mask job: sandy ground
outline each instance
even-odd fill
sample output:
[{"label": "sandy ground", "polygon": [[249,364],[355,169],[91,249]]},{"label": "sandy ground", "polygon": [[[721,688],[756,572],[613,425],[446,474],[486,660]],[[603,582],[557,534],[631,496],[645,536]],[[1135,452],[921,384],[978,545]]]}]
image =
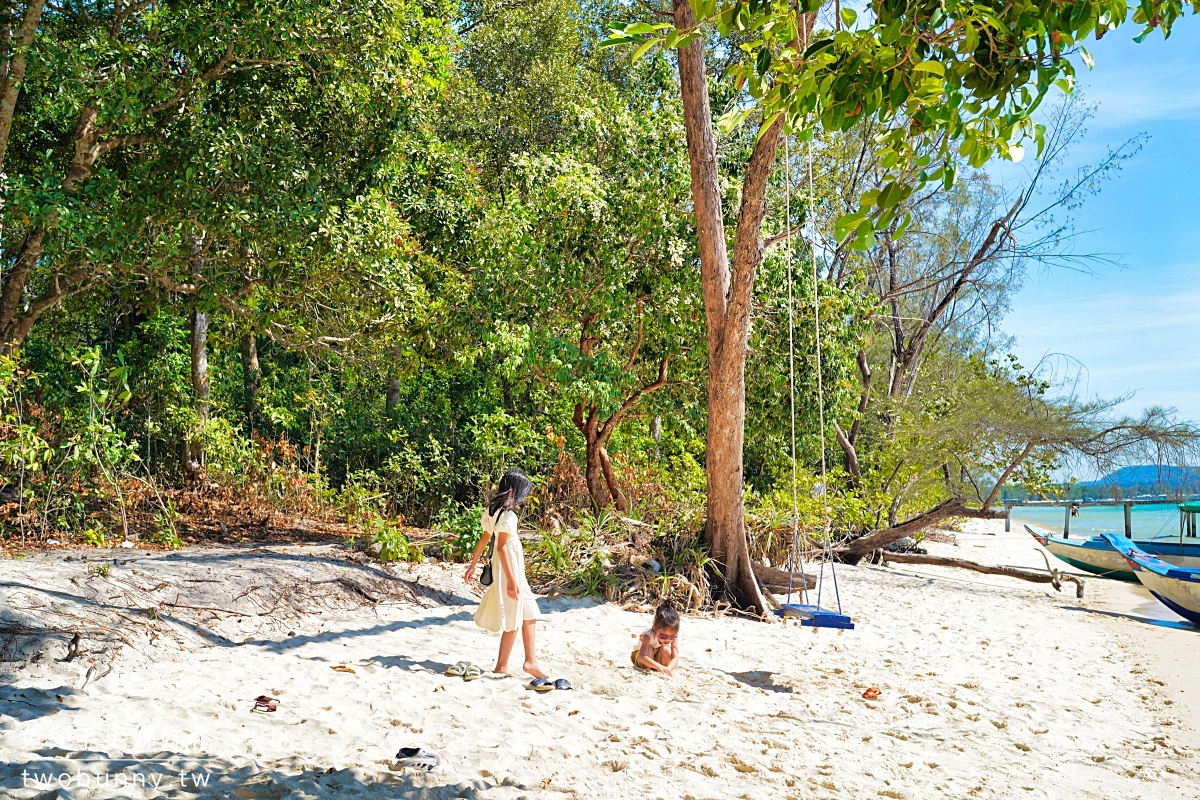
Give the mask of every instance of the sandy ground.
[{"label": "sandy ground", "polygon": [[[474,595],[458,580],[462,568],[426,565],[389,571],[347,560],[329,546],[143,556],[96,575],[59,553],[0,563],[0,615],[34,627],[54,608],[126,620],[102,641],[82,640],[83,655],[65,663],[66,641],[49,635],[26,646],[28,660],[0,663],[0,796],[17,798],[204,797],[601,798],[1200,798],[1198,716],[1200,633],[1152,607],[1140,588],[1088,579],[1086,598],[1011,579],[917,566],[839,568],[842,598],[858,629],[842,634],[732,618],[686,618],[680,639],[685,661],[673,680],[640,673],[629,664],[629,653],[649,616],[590,601],[543,600],[539,644],[544,665],[576,688],[538,696],[516,677],[468,682],[441,674],[455,660],[490,665],[499,638],[473,627]],[[975,523],[952,544],[930,545],[931,551],[991,563],[1042,566],[1033,541],[996,523]],[[439,752],[443,766],[428,775],[389,770],[390,756],[407,744]],[[310,584],[343,580],[354,585],[336,602],[318,603]],[[266,692],[282,701],[274,714],[251,713],[252,698]],[[402,598],[358,607],[354,594]],[[870,685],[882,690],[877,702],[860,698]],[[246,617],[182,607],[211,605]]]}]

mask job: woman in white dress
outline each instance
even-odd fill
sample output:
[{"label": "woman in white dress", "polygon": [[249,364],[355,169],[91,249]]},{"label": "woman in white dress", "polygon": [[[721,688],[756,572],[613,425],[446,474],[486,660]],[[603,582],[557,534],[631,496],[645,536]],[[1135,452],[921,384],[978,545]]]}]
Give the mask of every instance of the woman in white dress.
[{"label": "woman in white dress", "polygon": [[516,511],[532,492],[533,487],[529,478],[518,468],[505,473],[483,516],[483,532],[465,576],[465,582],[471,583],[481,554],[494,534],[496,541],[492,562],[493,582],[486,590],[474,617],[476,624],[487,630],[501,633],[499,652],[494,673],[507,674],[509,659],[519,629],[522,635],[525,656],[523,670],[535,678],[547,678],[536,657],[535,644],[536,621],[541,616],[536,601],[525,575],[523,550],[519,537]]}]

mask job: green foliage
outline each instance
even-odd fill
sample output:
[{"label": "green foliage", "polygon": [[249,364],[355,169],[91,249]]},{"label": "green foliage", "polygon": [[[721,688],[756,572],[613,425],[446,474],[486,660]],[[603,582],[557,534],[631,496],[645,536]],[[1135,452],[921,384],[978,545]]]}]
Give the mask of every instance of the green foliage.
[{"label": "green foliage", "polygon": [[372,543],[379,546],[378,560],[385,562],[403,561],[408,562],[424,562],[424,554],[421,548],[412,544],[399,525],[392,520],[383,520],[373,517],[366,521],[363,527],[364,533],[371,537]]},{"label": "green foliage", "polygon": [[179,536],[175,524],[179,515],[174,499],[168,498],[161,503],[161,511],[155,515],[155,529],[142,539],[146,542],[173,550],[182,548],[183,542]]},{"label": "green foliage", "polygon": [[[130,5],[118,20],[109,3],[56,6],[39,25],[7,144],[0,224],[0,337],[21,347],[0,357],[0,472],[18,501],[1,523],[4,534],[67,535],[100,546],[124,532],[136,505],[143,542],[180,547],[169,487],[254,499],[284,513],[345,516],[394,561],[421,558],[403,526],[433,526],[445,534],[447,554],[462,559],[478,544],[481,502],[504,469],[519,465],[536,478],[544,504],[526,509],[527,522],[561,521],[529,548],[532,567],[592,593],[616,591],[609,544],[630,536],[615,514],[583,512],[576,464],[604,445],[633,511],[657,526],[666,571],[653,586],[660,597],[699,586],[711,563],[695,539],[703,524],[707,363],[690,179],[674,63],[660,51],[703,34],[725,67],[710,76],[715,108],[727,109],[720,146],[722,204],[731,220],[756,128],[782,113],[795,142],[814,135],[815,198],[796,191],[794,145],[790,198],[778,169],[769,188],[767,231],[790,231],[815,214],[834,251],[816,284],[801,236],[768,247],[757,278],[747,372],[746,470],[748,522],[754,555],[778,563],[790,546],[793,487],[800,496],[799,528],[808,543],[821,543],[825,503],[816,490],[825,454],[832,536],[849,537],[957,493],[986,495],[990,477],[1045,493],[1070,452],[1103,453],[1169,427],[1160,411],[1136,420],[1111,419],[1103,406],[1057,395],[1036,370],[1000,360],[981,330],[1019,279],[1019,265],[971,274],[981,311],[958,311],[929,331],[929,351],[908,370],[912,385],[885,386],[904,350],[885,319],[921,316],[932,301],[920,280],[969,258],[1004,196],[973,167],[1047,139],[1029,116],[1070,67],[1082,34],[1133,21],[1169,31],[1184,5],[874,5],[868,13],[842,9],[841,30],[819,31],[799,54],[791,8],[780,0],[695,2],[702,27],[681,33],[657,19],[626,27],[615,40],[639,45],[642,59],[599,46],[603,24],[632,8],[624,3],[448,3],[380,0],[233,5],[201,3]],[[792,487],[789,335],[794,349],[798,474]],[[851,474],[836,435],[856,428],[861,475]],[[205,475],[189,476],[180,456],[184,444],[204,448]],[[207,346],[192,352],[192,315],[207,315]],[[199,403],[192,358],[207,361],[208,399]],[[821,322],[821,370],[816,367],[814,288]],[[868,392],[859,369],[860,357],[877,376]],[[599,443],[587,420],[613,423]],[[820,436],[819,383],[827,428]]]},{"label": "green foliage", "polygon": [[482,535],[482,505],[474,504],[469,506],[453,503],[443,507],[431,524],[434,529],[445,532],[450,538],[451,555],[458,560],[464,560],[473,553]]},{"label": "green foliage", "polygon": [[[893,0],[873,4],[867,16],[844,15],[835,30],[814,30],[810,39],[802,33],[797,14],[818,11],[817,1],[795,5],[784,0],[704,0],[691,4],[701,25],[681,31],[668,24],[634,23],[615,27],[605,45],[637,44],[635,60],[656,44],[668,49],[681,47],[713,28],[738,58],[724,72],[742,95],[722,120],[724,129],[733,130],[758,111],[762,129],[781,116],[788,128],[810,137],[817,126],[827,131],[847,131],[872,118],[887,125],[877,138],[878,151],[892,179],[861,192],[859,207],[837,220],[836,239],[866,250],[873,242],[875,232],[888,229],[897,218],[898,203],[932,182],[953,186],[960,157],[976,169],[995,156],[1019,162],[1028,143],[1041,155],[1046,131],[1032,116],[1054,87],[1070,93],[1074,85],[1074,54],[1090,66],[1091,57],[1081,43],[1090,35],[1101,36],[1129,21],[1142,28],[1138,42],[1158,28],[1168,37],[1173,23],[1195,6],[1190,0],[1129,4],[1124,0],[1101,0],[1063,5],[1026,2],[993,6],[960,0],[924,5]],[[900,170],[915,162],[921,171],[913,177]]]}]

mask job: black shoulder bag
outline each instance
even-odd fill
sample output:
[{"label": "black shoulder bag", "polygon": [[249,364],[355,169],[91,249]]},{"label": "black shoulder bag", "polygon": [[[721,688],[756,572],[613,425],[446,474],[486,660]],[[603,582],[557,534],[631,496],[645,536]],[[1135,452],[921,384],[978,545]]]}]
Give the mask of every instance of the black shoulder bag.
[{"label": "black shoulder bag", "polygon": [[491,537],[488,544],[487,563],[481,571],[479,578],[480,584],[484,586],[490,586],[494,581],[492,564],[495,539],[496,534],[492,532]]}]

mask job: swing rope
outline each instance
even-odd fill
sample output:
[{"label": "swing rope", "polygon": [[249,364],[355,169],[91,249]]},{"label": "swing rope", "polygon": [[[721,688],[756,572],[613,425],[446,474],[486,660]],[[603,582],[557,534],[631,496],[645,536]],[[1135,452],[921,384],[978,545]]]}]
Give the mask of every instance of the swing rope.
[{"label": "swing rope", "polygon": [[[793,579],[799,553],[799,535],[796,438],[796,403],[794,338],[793,245],[790,232],[786,244],[786,254],[788,297],[788,334],[790,423],[790,450],[792,474],[792,551],[789,573],[787,601],[790,605],[793,592]],[[791,179],[790,136],[786,136],[784,141],[785,147],[785,227],[791,229]],[[802,578],[802,594],[804,602],[808,603],[807,579],[803,559],[799,557],[799,565]]]},{"label": "swing rope", "polygon": [[821,605],[825,564],[829,563],[838,612],[842,612],[833,556],[831,534],[831,515],[828,496],[825,413],[824,404],[822,347],[821,342],[817,236],[818,234],[816,220],[812,137],[807,141],[808,201],[807,215],[810,221],[811,262],[812,266],[814,326],[817,375],[817,392],[821,454],[821,493],[823,504],[823,531],[826,558],[822,559],[816,605]]},{"label": "swing rope", "polygon": [[[805,214],[809,229],[813,286],[812,295],[816,360],[818,417],[821,448],[821,478],[820,489],[823,507],[822,519],[825,557],[821,563],[818,581],[816,607],[821,609],[825,564],[829,563],[838,614],[842,613],[831,539],[831,516],[828,493],[825,416],[823,382],[823,356],[821,340],[817,227],[815,208],[815,185],[813,165],[813,148],[811,137],[807,144],[807,164],[808,202]],[[805,604],[809,603],[806,569],[800,552],[799,533],[798,474],[796,444],[795,306],[792,238],[789,234],[785,251],[788,288],[790,452],[792,465],[792,556],[790,565],[787,603],[791,604],[794,575],[798,564],[802,579],[801,591]],[[792,168],[790,154],[790,135],[785,140],[785,227],[790,229],[791,219]]]}]

